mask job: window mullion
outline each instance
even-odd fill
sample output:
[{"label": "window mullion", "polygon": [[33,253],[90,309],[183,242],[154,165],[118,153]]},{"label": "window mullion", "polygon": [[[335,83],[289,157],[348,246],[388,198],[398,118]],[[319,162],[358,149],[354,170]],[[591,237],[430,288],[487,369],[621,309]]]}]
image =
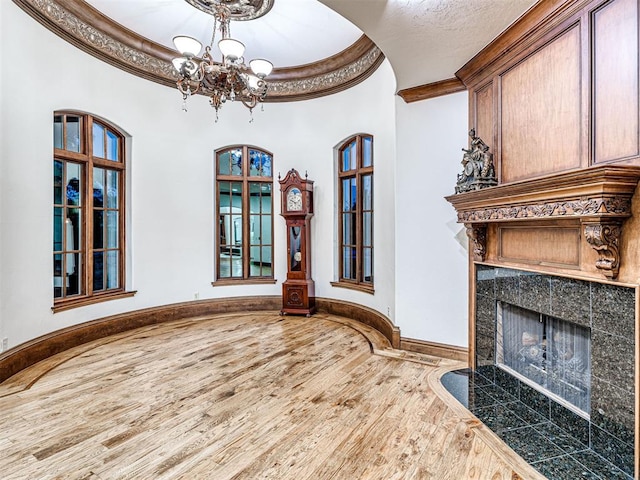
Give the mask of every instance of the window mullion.
[{"label": "window mullion", "polygon": [[93,295],[93,273],[94,269],[93,234],[93,217],[94,215],[93,206],[93,137],[92,133],[93,129],[93,119],[89,116],[87,119],[87,127],[85,133],[85,144],[87,151],[86,179],[85,190],[85,211],[84,220],[85,260],[85,282],[87,295]]},{"label": "window mullion", "polygon": [[248,147],[244,145],[242,156],[242,171],[243,179],[242,204],[242,251],[243,279],[248,279],[250,276],[250,247],[248,238],[250,222],[250,203],[249,180],[249,154]]}]

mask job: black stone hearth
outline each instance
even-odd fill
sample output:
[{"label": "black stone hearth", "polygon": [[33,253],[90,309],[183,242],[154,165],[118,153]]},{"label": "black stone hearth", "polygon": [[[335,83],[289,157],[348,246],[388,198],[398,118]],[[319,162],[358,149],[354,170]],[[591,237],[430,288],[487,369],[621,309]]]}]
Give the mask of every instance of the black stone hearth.
[{"label": "black stone hearth", "polygon": [[[634,469],[635,378],[635,289],[616,285],[587,281],[485,265],[477,265],[476,292],[476,371],[553,424],[561,426],[596,455],[604,458],[632,477]],[[570,322],[591,329],[591,406],[588,419],[584,418],[540,393],[496,366],[496,314],[498,302],[504,302]]]}]

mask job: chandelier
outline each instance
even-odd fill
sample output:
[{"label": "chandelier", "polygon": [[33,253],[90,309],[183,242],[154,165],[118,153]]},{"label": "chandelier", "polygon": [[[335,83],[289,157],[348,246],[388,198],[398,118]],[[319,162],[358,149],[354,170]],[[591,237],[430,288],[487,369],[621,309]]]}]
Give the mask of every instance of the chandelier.
[{"label": "chandelier", "polygon": [[[182,56],[173,60],[172,62],[180,77],[176,83],[178,89],[183,95],[183,110],[187,111],[187,100],[192,94],[201,93],[209,97],[209,102],[216,112],[216,123],[218,119],[218,111],[227,100],[234,101],[238,100],[251,111],[259,103],[264,101],[267,94],[268,86],[264,79],[270,74],[273,68],[272,63],[264,59],[254,59],[249,62],[249,68],[244,62],[244,44],[230,37],[230,21],[231,11],[226,6],[217,4],[213,13],[214,27],[210,45],[205,47],[201,60],[197,58],[203,46],[198,40],[187,36],[177,36],[173,38],[174,45]],[[216,62],[211,54],[218,28],[221,36],[218,45],[221,55],[221,62]]]}]

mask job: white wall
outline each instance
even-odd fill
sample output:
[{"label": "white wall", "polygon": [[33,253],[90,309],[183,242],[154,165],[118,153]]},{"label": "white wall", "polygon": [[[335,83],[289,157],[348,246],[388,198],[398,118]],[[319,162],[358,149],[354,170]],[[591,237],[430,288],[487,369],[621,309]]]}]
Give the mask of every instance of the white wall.
[{"label": "white wall", "polygon": [[463,235],[456,236],[463,227],[456,222],[455,209],[442,197],[453,194],[457,175],[461,170],[462,147],[467,147],[468,95],[464,92],[409,104],[405,104],[399,97],[396,101],[397,129],[396,188],[396,322],[400,328],[402,336],[467,347],[467,253],[458,241]]},{"label": "white wall", "polygon": [[[353,301],[393,315],[395,296],[394,244],[395,88],[393,74],[387,62],[366,82],[336,95],[303,102],[269,104],[254,113],[254,123],[249,124],[248,111],[240,105],[224,105],[217,124],[205,98],[192,98],[187,113],[182,112],[179,92],[127,74],[89,56],[46,30],[12,3],[3,1],[0,23],[2,70],[0,213],[0,336],[9,337],[9,347],[60,328],[108,315],[163,304],[192,300],[196,291],[203,298],[254,295],[281,295],[281,282],[286,278],[284,219],[275,217],[275,285],[213,286],[213,151],[228,144],[249,143],[274,153],[274,173],[286,173],[292,166],[315,181],[316,214],[312,222],[314,253],[313,269],[317,296]],[[135,296],[52,314],[52,111],[59,109],[76,109],[104,117],[130,135],[129,182],[133,187],[128,196],[128,288],[138,290]],[[375,187],[376,295],[331,287],[334,252],[333,147],[344,138],[359,131],[374,135]],[[279,213],[279,193],[274,197],[275,213]]]}]

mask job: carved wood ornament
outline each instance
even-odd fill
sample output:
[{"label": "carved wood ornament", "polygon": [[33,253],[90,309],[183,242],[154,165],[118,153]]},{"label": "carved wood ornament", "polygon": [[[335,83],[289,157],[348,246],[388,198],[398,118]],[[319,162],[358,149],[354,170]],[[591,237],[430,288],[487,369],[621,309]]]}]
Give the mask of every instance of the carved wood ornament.
[{"label": "carved wood ornament", "polygon": [[619,247],[622,228],[620,223],[616,222],[614,223],[586,223],[584,226],[584,234],[586,241],[599,253],[599,258],[595,265],[607,278],[614,279],[617,277],[620,263]]},{"label": "carved wood ornament", "polygon": [[616,279],[620,268],[620,240],[625,219],[631,216],[631,200],[640,178],[640,167],[633,166],[605,165],[582,170],[566,172],[497,186],[480,190],[460,193],[445,197],[456,209],[459,223],[464,223],[473,248],[473,261],[485,261],[487,257],[488,224],[503,224],[518,225],[518,222],[551,221],[561,225],[565,223],[574,225],[578,222],[582,225],[584,241],[597,252],[598,258],[594,267],[608,279]]}]

